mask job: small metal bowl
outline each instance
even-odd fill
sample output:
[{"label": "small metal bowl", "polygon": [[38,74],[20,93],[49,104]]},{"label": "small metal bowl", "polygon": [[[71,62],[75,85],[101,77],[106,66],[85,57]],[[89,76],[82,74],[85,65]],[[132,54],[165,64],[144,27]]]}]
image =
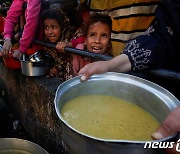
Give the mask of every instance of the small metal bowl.
[{"label": "small metal bowl", "polygon": [[48,74],[50,69],[51,57],[49,54],[41,52],[36,52],[36,53],[32,55],[29,57],[28,58],[25,54],[20,58],[21,64],[21,70],[22,74],[26,75],[27,76],[42,76]]},{"label": "small metal bowl", "polygon": [[34,62],[38,62],[42,61],[42,54],[40,52],[36,52],[29,57],[29,61]]}]

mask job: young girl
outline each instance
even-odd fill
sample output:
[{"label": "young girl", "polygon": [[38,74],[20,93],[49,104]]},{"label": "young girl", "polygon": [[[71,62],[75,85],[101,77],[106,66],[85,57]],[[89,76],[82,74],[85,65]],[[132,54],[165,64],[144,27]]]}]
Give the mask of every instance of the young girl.
[{"label": "young girl", "polygon": [[[94,14],[90,16],[90,19],[85,29],[85,40],[82,35],[78,38],[74,40],[73,38],[70,43],[62,42],[58,42],[57,46],[55,47],[61,52],[63,52],[65,46],[71,46],[76,44],[76,48],[89,51],[89,52],[93,52],[99,54],[104,54],[108,55],[109,54],[108,51],[110,50],[111,46],[111,38],[112,22],[111,18],[109,16],[101,14]],[[79,70],[87,64],[93,62],[93,59],[88,58],[80,56],[74,55],[73,58],[72,63],[72,67],[71,69],[73,73],[72,77],[78,74]]]},{"label": "young girl", "polygon": [[143,72],[147,70],[152,70],[160,68],[163,68],[177,71],[178,73],[180,70],[180,41],[180,31],[179,27],[180,21],[176,19],[180,16],[180,1],[175,0],[169,1],[165,1],[161,0],[155,12],[156,17],[149,28],[148,28],[144,34],[137,37],[129,41],[124,49],[123,53],[108,61],[101,61],[86,65],[85,67],[80,70],[79,74],[85,74],[82,76],[82,80],[87,80],[90,76],[94,74],[98,74],[108,72],[127,72],[131,71],[136,72]]},{"label": "young girl", "polygon": [[[59,41],[63,41],[69,38],[67,37],[68,31],[66,30],[69,30],[68,20],[64,12],[61,11],[56,9],[49,9],[43,11],[41,16],[45,34],[45,41],[53,43],[57,43]],[[53,57],[54,61],[54,63],[50,71],[49,77],[53,77],[54,76],[58,77],[59,80],[64,81],[66,80],[66,75],[68,74],[66,70],[69,66],[70,65],[70,61],[72,61],[71,55],[66,53],[58,52],[56,49],[52,48],[45,48],[45,51],[49,53]]]}]

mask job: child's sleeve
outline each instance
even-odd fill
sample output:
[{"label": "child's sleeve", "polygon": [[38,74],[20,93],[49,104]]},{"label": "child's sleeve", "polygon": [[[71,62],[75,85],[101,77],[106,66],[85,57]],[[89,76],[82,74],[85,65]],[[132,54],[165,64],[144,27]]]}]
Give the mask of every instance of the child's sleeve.
[{"label": "child's sleeve", "polygon": [[25,24],[23,32],[22,37],[20,40],[20,46],[19,50],[23,52],[27,52],[26,51],[31,44],[33,40],[35,37],[39,22],[39,18],[40,14],[41,4],[40,0],[29,0],[27,1],[26,18],[26,24]]},{"label": "child's sleeve", "polygon": [[85,42],[85,36],[81,36],[75,39],[73,39],[71,40],[72,46],[73,47],[75,48],[77,45]]},{"label": "child's sleeve", "polygon": [[19,21],[19,17],[22,13],[23,9],[22,11],[22,6],[24,1],[16,0],[14,0],[11,5],[9,11],[7,13],[7,17],[6,15],[4,26],[4,31],[3,36],[4,34],[4,39],[9,38],[10,40],[13,36],[13,33],[15,26],[18,22]]}]

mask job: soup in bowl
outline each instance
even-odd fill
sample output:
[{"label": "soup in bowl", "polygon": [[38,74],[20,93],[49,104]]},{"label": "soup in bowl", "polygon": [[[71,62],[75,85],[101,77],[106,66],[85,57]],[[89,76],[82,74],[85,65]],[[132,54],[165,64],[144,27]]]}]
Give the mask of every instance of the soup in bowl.
[{"label": "soup in bowl", "polygon": [[[106,73],[104,74],[95,75],[85,82],[81,82],[79,76],[69,80],[60,85],[57,90],[54,102],[56,111],[57,114],[62,123],[62,140],[70,153],[113,153],[117,154],[142,153],[142,154],[149,153],[162,153],[162,149],[143,148],[146,142],[153,142],[150,136],[150,134],[156,130],[161,122],[166,118],[168,114],[180,104],[177,98],[168,91],[160,86],[151,82],[131,75],[120,73]],[[158,141],[169,141],[177,135],[174,135]],[[136,129],[137,125],[139,128]]]}]

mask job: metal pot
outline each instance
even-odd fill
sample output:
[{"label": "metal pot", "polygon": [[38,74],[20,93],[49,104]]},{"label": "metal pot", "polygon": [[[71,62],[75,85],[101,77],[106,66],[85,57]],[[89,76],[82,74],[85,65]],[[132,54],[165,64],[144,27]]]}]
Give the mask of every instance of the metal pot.
[{"label": "metal pot", "polygon": [[41,76],[46,75],[49,71],[49,62],[47,61],[32,62],[30,61],[21,61],[21,70],[22,74],[26,75],[27,76]]},{"label": "metal pot", "polygon": [[20,59],[21,63],[21,70],[22,74],[26,75],[27,76],[42,76],[48,74],[50,69],[50,58],[52,58],[48,55],[46,55],[44,56],[43,54],[43,58],[41,57],[36,56],[39,55],[37,51],[30,59],[24,56],[23,55]]},{"label": "metal pot", "polygon": [[[161,123],[171,111],[180,105],[180,102],[169,92],[163,88],[151,82],[131,75],[119,73],[104,73],[106,74],[95,75],[91,77],[88,81],[84,82],[80,82],[80,77],[76,77],[65,82],[59,86],[56,92],[54,103],[56,112],[59,118],[63,122],[62,129],[62,138],[67,149],[71,153],[77,153],[85,154],[89,153],[94,154],[98,154],[100,153],[107,154],[111,153],[116,154],[131,154],[129,153],[138,154],[156,154],[163,153],[162,149],[143,148],[146,141],[139,141],[117,140],[107,140],[94,137],[84,134],[72,127],[65,121],[63,119],[61,115],[61,110],[64,104],[70,100],[76,97],[91,94],[100,94],[118,97],[120,98],[136,104],[140,106],[150,113]],[[177,133],[176,135],[168,137],[162,140],[157,141],[168,141],[176,136],[177,138]]]},{"label": "metal pot", "polygon": [[0,154],[15,154],[19,153],[24,154],[48,154],[48,152],[44,149],[38,145],[34,143],[29,141],[16,138],[0,138]]}]

